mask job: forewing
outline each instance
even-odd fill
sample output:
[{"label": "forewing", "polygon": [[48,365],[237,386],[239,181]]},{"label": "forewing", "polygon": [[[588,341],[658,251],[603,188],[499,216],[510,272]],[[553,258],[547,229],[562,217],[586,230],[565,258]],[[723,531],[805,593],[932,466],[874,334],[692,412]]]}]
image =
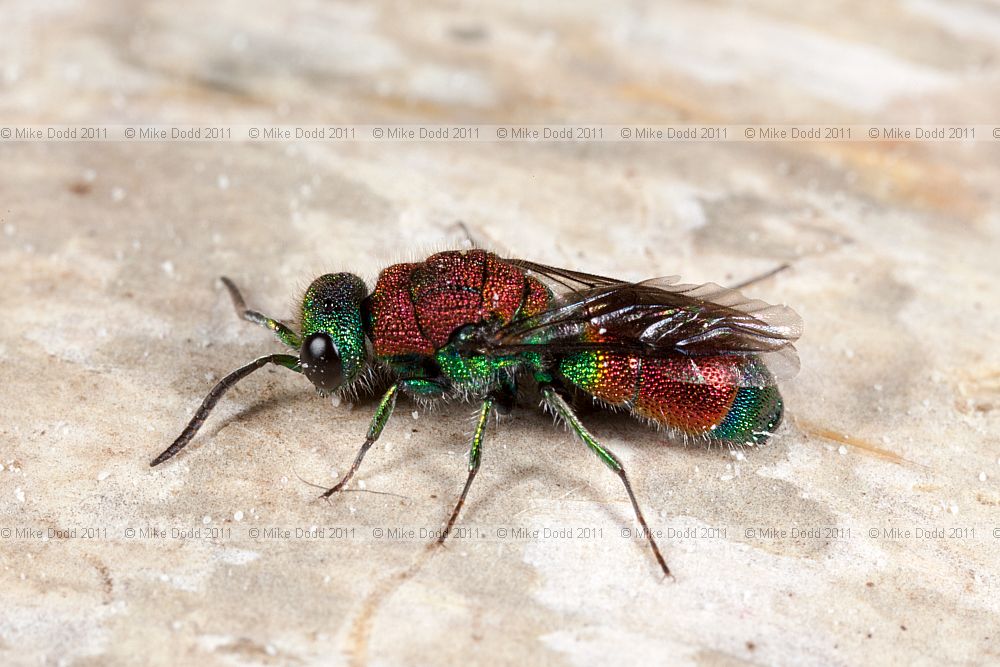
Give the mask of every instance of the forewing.
[{"label": "forewing", "polygon": [[581,291],[609,285],[624,284],[621,280],[598,275],[574,271],[545,265],[521,259],[505,259],[506,262],[538,276],[551,285],[556,286],[556,291],[561,292],[565,291],[577,293]]},{"label": "forewing", "polygon": [[550,309],[534,317],[516,320],[476,343],[478,352],[501,355],[530,350],[562,354],[577,351],[603,351],[655,356],[685,355],[697,366],[698,357],[722,355],[754,356],[764,362],[771,373],[761,371],[758,364],[744,365],[749,369],[740,384],[758,386],[793,375],[798,371],[798,359],[792,344],[801,334],[801,320],[792,309],[744,297],[740,292],[711,283],[700,285],[677,284],[677,278],[662,278],[636,283],[546,266],[520,260],[509,260],[514,264],[540,277],[554,287],[558,297]]}]

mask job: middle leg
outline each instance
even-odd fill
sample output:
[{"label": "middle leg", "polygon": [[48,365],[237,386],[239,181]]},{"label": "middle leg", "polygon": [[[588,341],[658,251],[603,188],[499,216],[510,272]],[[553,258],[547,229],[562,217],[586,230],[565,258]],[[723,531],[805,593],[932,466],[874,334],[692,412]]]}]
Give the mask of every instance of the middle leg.
[{"label": "middle leg", "polygon": [[483,401],[470,447],[469,456],[468,476],[462,491],[444,530],[437,540],[437,544],[442,544],[448,536],[463,506],[473,480],[477,473],[481,463],[482,445],[487,422],[495,407],[496,399],[491,396]]}]

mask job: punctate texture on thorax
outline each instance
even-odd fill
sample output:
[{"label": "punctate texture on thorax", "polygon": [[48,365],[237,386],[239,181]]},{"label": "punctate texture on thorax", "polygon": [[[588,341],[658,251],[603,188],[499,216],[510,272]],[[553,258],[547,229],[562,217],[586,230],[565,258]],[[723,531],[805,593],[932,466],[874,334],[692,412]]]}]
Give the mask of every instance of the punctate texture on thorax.
[{"label": "punctate texture on thorax", "polygon": [[371,339],[376,356],[386,358],[410,355],[430,356],[446,345],[454,332],[466,325],[487,322],[502,326],[519,317],[529,317],[545,310],[551,302],[551,293],[541,282],[492,253],[477,249],[465,251],[449,251],[435,254],[423,262],[391,265],[381,273],[368,303]]}]

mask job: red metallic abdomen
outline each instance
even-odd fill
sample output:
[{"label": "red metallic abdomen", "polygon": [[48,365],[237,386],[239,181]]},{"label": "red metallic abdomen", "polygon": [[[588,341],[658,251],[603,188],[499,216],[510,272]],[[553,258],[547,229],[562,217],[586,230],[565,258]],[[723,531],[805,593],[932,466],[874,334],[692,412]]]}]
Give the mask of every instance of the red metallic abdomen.
[{"label": "red metallic abdomen", "polygon": [[446,344],[454,331],[464,326],[488,321],[503,325],[518,317],[535,315],[548,307],[552,295],[539,281],[492,253],[476,249],[465,251],[449,251],[436,254],[419,263],[391,265],[381,273],[369,301],[369,311],[371,315],[371,336],[376,356],[383,357],[410,355],[431,355]]}]

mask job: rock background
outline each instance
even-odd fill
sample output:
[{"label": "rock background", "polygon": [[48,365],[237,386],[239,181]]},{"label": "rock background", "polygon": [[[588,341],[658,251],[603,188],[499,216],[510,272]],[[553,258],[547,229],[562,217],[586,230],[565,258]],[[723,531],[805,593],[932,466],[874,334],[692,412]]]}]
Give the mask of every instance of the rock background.
[{"label": "rock background", "polygon": [[[591,665],[648,660],[707,665],[996,662],[1000,622],[1000,421],[998,143],[983,138],[967,143],[371,143],[0,143],[0,273],[5,324],[0,333],[0,528],[77,531],[77,538],[0,537],[0,654],[5,664],[452,664],[476,661]],[[990,123],[1000,103],[1000,15],[994,5],[971,1],[841,2],[807,9],[781,2],[499,4],[481,13],[459,3],[299,3],[277,11],[271,3],[65,2],[3,3],[4,37],[0,42],[0,116],[4,123],[638,123]],[[689,281],[735,282],[787,262],[792,268],[750,289],[755,296],[792,305],[805,320],[801,374],[783,386],[791,417],[768,447],[738,454],[675,443],[621,416],[586,415],[596,434],[624,459],[652,524],[662,530],[725,530],[725,537],[660,541],[678,581],[661,583],[645,544],[620,538],[633,516],[618,481],[552,420],[525,408],[488,435],[483,468],[460,522],[471,529],[596,529],[596,539],[457,540],[433,555],[423,540],[374,539],[374,527],[438,528],[462,485],[472,406],[453,405],[430,414],[403,403],[357,478],[367,490],[320,503],[312,484],[330,485],[354,457],[374,406],[332,406],[290,372],[263,370],[230,393],[188,451],[152,472],[146,463],[176,435],[213,381],[248,359],[279,348],[264,331],[237,320],[216,276],[227,273],[241,285],[252,307],[288,319],[303,288],[318,272],[352,269],[371,279],[383,265],[460,239],[458,220],[489,245],[543,262],[631,278],[677,273]],[[251,539],[250,528],[353,528],[349,539]],[[764,528],[838,531],[840,537],[768,539],[746,531]],[[202,530],[202,538],[127,538],[129,529]],[[960,531],[952,538],[884,538],[890,529]],[[824,432],[848,435],[854,445],[821,437]]]}]

